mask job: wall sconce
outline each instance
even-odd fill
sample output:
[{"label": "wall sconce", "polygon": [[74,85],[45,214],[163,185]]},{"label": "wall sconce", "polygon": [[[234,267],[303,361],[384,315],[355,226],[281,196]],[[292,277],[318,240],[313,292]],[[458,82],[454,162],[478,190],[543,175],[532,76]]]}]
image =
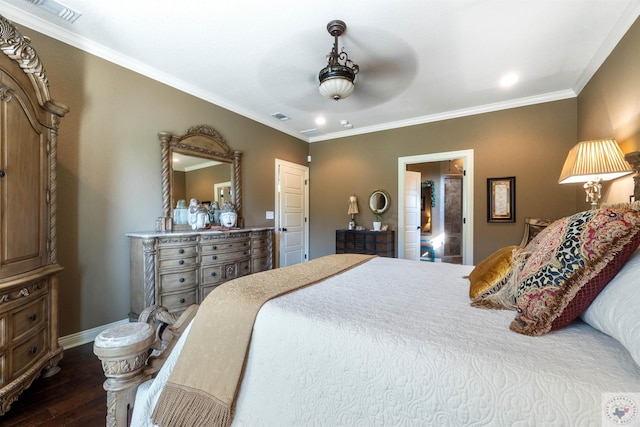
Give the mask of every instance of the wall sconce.
[{"label": "wall sconce", "polygon": [[591,203],[591,208],[596,209],[601,196],[601,182],[615,179],[633,172],[632,167],[625,161],[624,156],[615,139],[603,139],[580,142],[571,149],[564,164],[559,180],[559,184],[583,182],[586,195],[586,201]]},{"label": "wall sconce", "polygon": [[357,197],[354,195],[349,196],[348,214],[351,215],[351,221],[349,222],[348,229],[351,230],[356,230],[355,215],[359,213],[359,211],[357,203]]}]

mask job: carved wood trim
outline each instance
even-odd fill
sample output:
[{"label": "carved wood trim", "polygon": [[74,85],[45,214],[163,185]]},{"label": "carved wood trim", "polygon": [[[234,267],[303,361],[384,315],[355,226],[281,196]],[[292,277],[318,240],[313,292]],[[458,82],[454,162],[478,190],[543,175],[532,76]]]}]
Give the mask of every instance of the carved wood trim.
[{"label": "carved wood trim", "polygon": [[143,239],[144,263],[144,277],[145,281],[144,286],[144,303],[146,307],[155,305],[155,296],[157,293],[155,285],[156,247],[155,245],[156,239]]}]

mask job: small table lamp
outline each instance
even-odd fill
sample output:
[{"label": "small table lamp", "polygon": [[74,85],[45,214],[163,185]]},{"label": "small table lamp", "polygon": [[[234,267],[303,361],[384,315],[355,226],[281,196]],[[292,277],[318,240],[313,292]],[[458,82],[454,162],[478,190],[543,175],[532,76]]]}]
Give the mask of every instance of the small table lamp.
[{"label": "small table lamp", "polygon": [[633,172],[632,167],[625,161],[624,156],[615,139],[604,139],[580,142],[571,149],[564,164],[559,180],[559,184],[585,182],[584,187],[586,194],[586,201],[591,203],[591,208],[596,210],[601,194],[601,182],[615,179]]},{"label": "small table lamp", "polygon": [[349,222],[348,229],[353,231],[356,227],[355,218],[355,214],[359,213],[357,202],[357,196],[353,195],[349,197],[349,199],[348,214],[351,215],[351,221]]}]

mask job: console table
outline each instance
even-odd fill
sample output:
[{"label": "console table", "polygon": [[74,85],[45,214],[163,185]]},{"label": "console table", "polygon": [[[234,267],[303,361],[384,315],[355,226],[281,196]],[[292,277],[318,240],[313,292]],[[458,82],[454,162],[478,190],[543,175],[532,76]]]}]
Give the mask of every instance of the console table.
[{"label": "console table", "polygon": [[390,257],[395,257],[395,246],[394,231],[346,230],[336,230],[336,253],[352,253],[369,254]]}]

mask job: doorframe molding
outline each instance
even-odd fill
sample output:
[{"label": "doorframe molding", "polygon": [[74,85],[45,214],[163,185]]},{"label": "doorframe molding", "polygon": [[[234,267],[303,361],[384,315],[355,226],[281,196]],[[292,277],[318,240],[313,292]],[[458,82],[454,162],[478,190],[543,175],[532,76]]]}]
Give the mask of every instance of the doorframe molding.
[{"label": "doorframe molding", "polygon": [[462,246],[463,264],[473,264],[473,231],[474,217],[473,213],[474,189],[474,149],[454,151],[410,156],[398,157],[398,237],[397,248],[398,258],[404,258],[404,228],[405,224],[404,215],[405,202],[404,197],[405,190],[404,177],[407,165],[422,163],[438,162],[458,159],[462,159],[463,163],[463,169],[465,173],[462,181],[463,195],[463,224],[462,229],[463,233]]}]

